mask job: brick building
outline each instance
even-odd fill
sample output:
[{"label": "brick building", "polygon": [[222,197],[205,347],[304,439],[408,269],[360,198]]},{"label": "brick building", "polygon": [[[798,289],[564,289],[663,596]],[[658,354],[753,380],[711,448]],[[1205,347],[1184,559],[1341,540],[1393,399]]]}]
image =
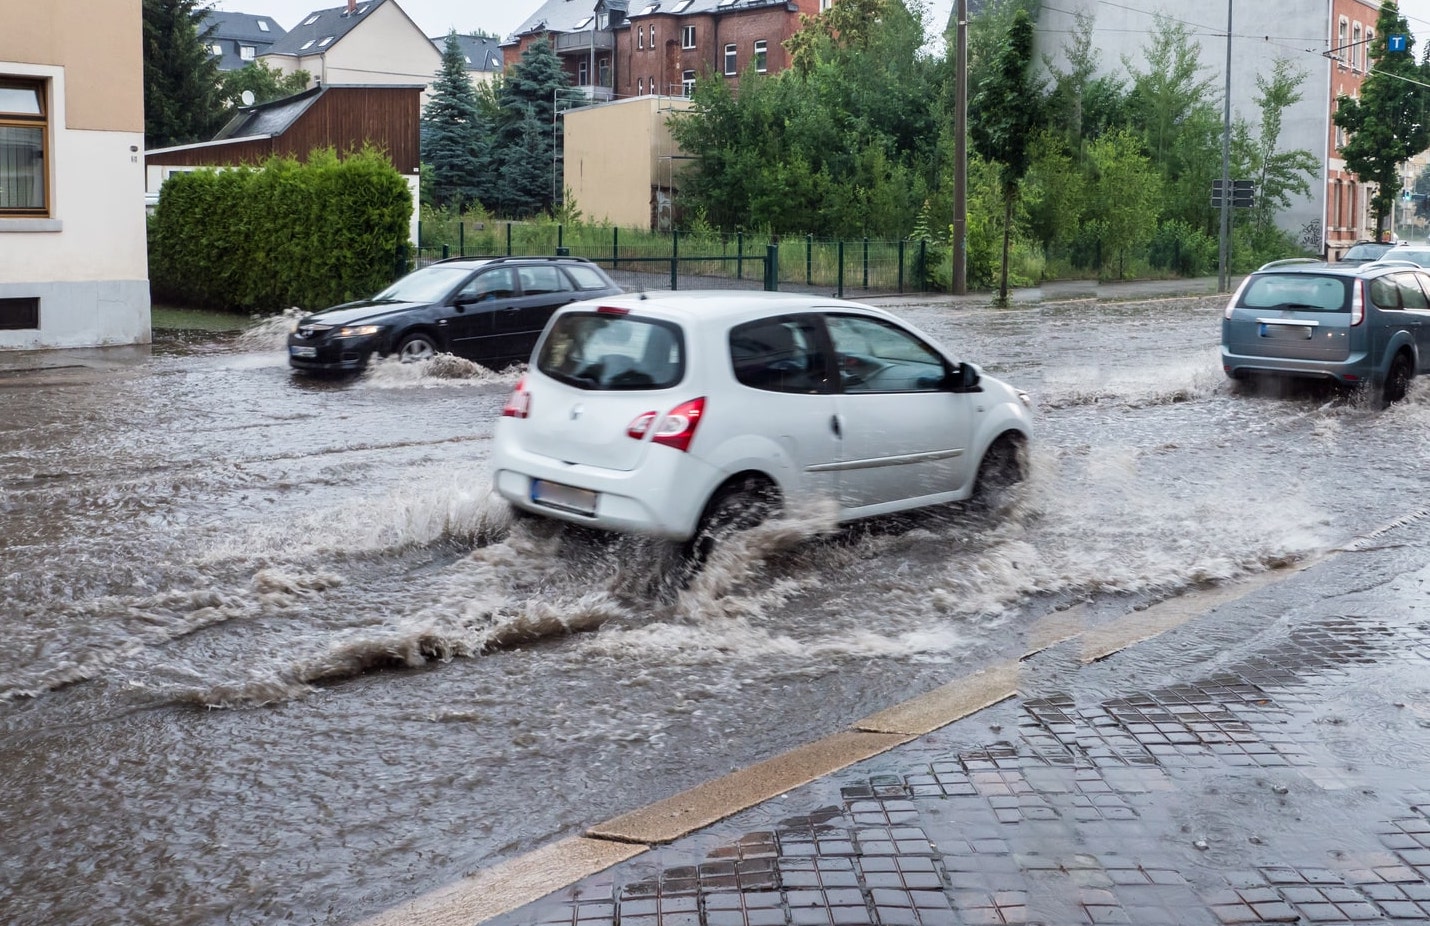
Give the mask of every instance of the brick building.
[{"label": "brick building", "polygon": [[782,44],[800,28],[800,14],[813,15],[828,7],[830,0],[658,0],[628,7],[627,0],[595,0],[589,5],[569,0],[548,0],[502,44],[509,67],[535,42],[545,37],[560,58],[574,86],[582,89],[589,100],[600,101],[652,94],[688,97],[699,74],[711,72],[737,84],[740,74],[752,68],[761,73],[776,73],[788,67],[788,56]]}]

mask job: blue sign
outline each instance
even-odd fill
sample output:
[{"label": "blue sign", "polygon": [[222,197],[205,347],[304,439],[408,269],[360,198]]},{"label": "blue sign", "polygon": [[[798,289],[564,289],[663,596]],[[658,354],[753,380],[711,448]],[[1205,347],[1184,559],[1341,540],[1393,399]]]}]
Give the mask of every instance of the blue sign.
[{"label": "blue sign", "polygon": [[1387,48],[1389,52],[1405,52],[1407,49],[1407,36],[1404,34],[1392,34],[1387,36]]}]

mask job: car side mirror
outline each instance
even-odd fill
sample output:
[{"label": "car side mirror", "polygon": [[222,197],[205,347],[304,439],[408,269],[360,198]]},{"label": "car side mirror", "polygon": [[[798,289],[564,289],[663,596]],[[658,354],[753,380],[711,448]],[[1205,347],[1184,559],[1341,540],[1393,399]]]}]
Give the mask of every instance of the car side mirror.
[{"label": "car side mirror", "polygon": [[981,377],[981,372],[975,364],[963,362],[956,365],[949,373],[946,381],[950,390],[956,392],[972,392],[978,390]]}]

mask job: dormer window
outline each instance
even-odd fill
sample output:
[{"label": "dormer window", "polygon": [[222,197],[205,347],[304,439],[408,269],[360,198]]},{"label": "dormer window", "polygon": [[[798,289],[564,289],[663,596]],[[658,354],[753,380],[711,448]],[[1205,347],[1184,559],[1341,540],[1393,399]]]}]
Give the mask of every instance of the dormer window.
[{"label": "dormer window", "polygon": [[304,21],[302,25],[306,26],[311,25],[317,22],[320,17],[320,14],[314,14]]},{"label": "dormer window", "polygon": [[256,46],[250,45],[239,45],[239,55],[241,60],[248,61],[254,60],[256,55]]},{"label": "dormer window", "polygon": [[225,53],[221,43],[213,43],[210,47],[211,54],[215,56],[221,56]]}]

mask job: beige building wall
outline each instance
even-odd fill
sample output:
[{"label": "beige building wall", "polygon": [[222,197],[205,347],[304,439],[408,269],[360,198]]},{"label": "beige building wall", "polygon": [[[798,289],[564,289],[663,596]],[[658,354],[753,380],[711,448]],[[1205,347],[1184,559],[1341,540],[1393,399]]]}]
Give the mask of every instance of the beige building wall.
[{"label": "beige building wall", "polygon": [[0,28],[0,75],[43,80],[46,110],[47,215],[35,217],[0,217],[0,299],[39,300],[39,328],[0,329],[0,350],[146,343],[151,339],[144,204],[142,25],[140,0],[49,0],[43,3],[4,2],[3,24]]},{"label": "beige building wall", "polygon": [[564,154],[563,183],[586,220],[609,223],[618,227],[651,228],[660,225],[661,204],[677,186],[683,159],[667,124],[670,117],[690,108],[689,99],[661,96],[642,96],[574,109],[564,113]]}]

